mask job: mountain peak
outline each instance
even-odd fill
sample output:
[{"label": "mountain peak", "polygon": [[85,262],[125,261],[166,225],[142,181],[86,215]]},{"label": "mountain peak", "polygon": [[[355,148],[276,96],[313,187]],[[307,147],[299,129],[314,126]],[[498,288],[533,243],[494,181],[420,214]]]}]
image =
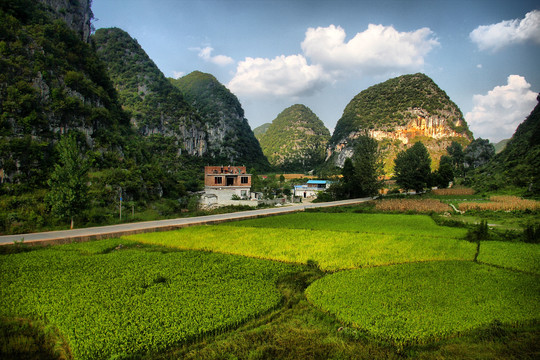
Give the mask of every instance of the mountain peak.
[{"label": "mountain peak", "polygon": [[269,165],[253,132],[244,116],[244,111],[237,97],[233,94],[211,74],[198,71],[194,71],[178,79],[170,79],[171,83],[180,90],[188,103],[195,108],[205,123],[208,133],[209,155],[215,157],[217,161],[223,161],[240,164],[240,163],[263,170],[267,170]]},{"label": "mountain peak", "polygon": [[469,130],[461,111],[450,99],[446,93],[438,87],[432,79],[422,73],[416,73],[397,77],[376,85],[372,86],[356,95],[347,105],[341,118],[336,125],[335,131],[329,143],[327,159],[342,167],[345,158],[352,156],[355,139],[362,134],[366,134],[378,140],[383,144],[385,156],[385,170],[391,174],[395,155],[400,151],[410,146],[415,142],[422,141],[430,152],[436,166],[440,157],[453,140],[466,145],[472,140],[472,134]]},{"label": "mountain peak", "polygon": [[275,118],[264,133],[259,138],[264,153],[268,158],[271,164],[280,168],[284,171],[308,171],[321,164],[324,160],[326,145],[330,136],[329,130],[325,127],[323,122],[306,106],[301,104],[295,104],[284,110]]}]

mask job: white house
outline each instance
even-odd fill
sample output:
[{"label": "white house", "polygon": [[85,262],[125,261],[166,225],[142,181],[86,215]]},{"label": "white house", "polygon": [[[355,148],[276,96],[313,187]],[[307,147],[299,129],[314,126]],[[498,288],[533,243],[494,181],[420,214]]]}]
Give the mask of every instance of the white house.
[{"label": "white house", "polygon": [[302,185],[294,185],[294,196],[305,198],[312,198],[317,197],[318,193],[327,189],[331,185],[331,181],[325,180],[309,180],[306,184]]}]

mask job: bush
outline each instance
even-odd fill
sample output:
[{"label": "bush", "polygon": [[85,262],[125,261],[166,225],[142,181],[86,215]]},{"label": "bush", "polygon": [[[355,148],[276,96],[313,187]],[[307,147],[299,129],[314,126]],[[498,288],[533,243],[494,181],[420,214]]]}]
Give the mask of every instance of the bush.
[{"label": "bush", "polygon": [[482,220],[467,232],[467,240],[471,241],[472,242],[478,242],[484,240],[488,240],[490,236],[489,235],[489,229],[488,225],[487,220]]},{"label": "bush", "polygon": [[524,241],[524,242],[529,243],[540,243],[540,224],[528,224],[524,229],[523,233]]}]

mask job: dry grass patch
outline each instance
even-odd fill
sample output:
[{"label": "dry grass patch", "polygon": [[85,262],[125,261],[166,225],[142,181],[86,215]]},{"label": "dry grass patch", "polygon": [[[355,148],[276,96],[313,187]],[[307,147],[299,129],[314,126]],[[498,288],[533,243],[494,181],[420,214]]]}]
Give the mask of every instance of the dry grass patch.
[{"label": "dry grass patch", "polygon": [[474,195],[475,193],[474,189],[468,188],[449,188],[447,189],[438,189],[432,190],[432,194],[437,195],[445,196],[454,195]]},{"label": "dry grass patch", "polygon": [[447,204],[435,199],[386,199],[376,203],[375,208],[381,211],[386,211],[407,212],[409,211],[423,213],[428,213],[432,212],[441,213],[449,211],[452,211],[452,208]]},{"label": "dry grass patch", "polygon": [[464,202],[459,204],[460,210],[465,211],[471,210],[490,211],[509,211],[540,210],[540,203],[539,201],[524,199],[514,196],[492,196],[489,202]]}]

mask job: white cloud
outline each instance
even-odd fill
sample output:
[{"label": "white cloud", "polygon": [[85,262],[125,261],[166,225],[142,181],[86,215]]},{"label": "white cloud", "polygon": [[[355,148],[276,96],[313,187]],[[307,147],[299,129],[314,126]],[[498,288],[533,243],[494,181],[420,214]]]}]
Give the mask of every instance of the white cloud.
[{"label": "white cloud", "polygon": [[212,56],[211,54],[214,49],[212,47],[208,46],[204,48],[196,48],[198,49],[195,49],[199,51],[198,56],[204,60],[208,62],[210,62],[220,66],[225,66],[234,63],[234,59],[230,57],[223,55],[218,55]]},{"label": "white cloud", "polygon": [[[419,69],[423,66],[425,55],[435,46],[440,45],[429,28],[424,28],[411,32],[398,32],[391,26],[374,25],[370,24],[367,30],[358,34],[348,42],[345,42],[346,33],[341,27],[332,25],[328,27],[309,28],[301,45],[304,54],[286,56],[282,55],[273,59],[248,57],[238,63],[236,73],[228,85],[229,89],[236,94],[249,95],[301,96],[315,93],[334,79],[351,71],[373,75],[389,73],[395,71]],[[211,48],[200,49],[199,57],[210,57]]]},{"label": "white cloud", "polygon": [[483,67],[483,65],[482,64],[478,64],[475,66],[479,69],[482,69]]},{"label": "white cloud", "polygon": [[305,38],[301,45],[304,53],[315,64],[320,64],[327,70],[339,73],[346,71],[355,70],[362,73],[379,74],[400,70],[420,69],[423,65],[426,54],[430,52],[432,48],[439,45],[432,31],[428,28],[423,28],[410,32],[399,32],[392,26],[387,26],[370,24],[365,32],[357,33],[349,42],[345,41],[346,35],[345,30],[339,26],[331,25],[327,27],[309,28],[306,32]]},{"label": "white cloud", "polygon": [[173,71],[173,78],[176,79],[183,77],[185,74],[185,72],[179,71]]},{"label": "white cloud", "polygon": [[478,94],[473,96],[473,109],[465,115],[466,121],[476,137],[488,138],[493,142],[497,142],[503,139],[511,137],[519,124],[524,121],[537,103],[536,99],[538,94],[530,90],[531,86],[524,77],[517,75],[510,75],[507,80],[507,85],[497,86],[491,90],[485,95]]},{"label": "white cloud", "polygon": [[233,79],[229,82],[228,87],[232,92],[238,95],[245,95],[258,96],[262,95],[285,96],[294,96],[311,95],[323,87],[330,81],[328,76],[320,65],[308,65],[306,58],[301,55],[295,55],[287,56],[281,55],[273,59],[259,58],[253,58],[249,57],[238,63],[236,73]]},{"label": "white cloud", "polygon": [[469,35],[471,40],[478,45],[479,50],[489,50],[496,51],[506,46],[516,43],[522,43],[528,41],[533,41],[540,45],[540,10],[533,10],[525,15],[525,19],[506,20],[493,25],[480,26],[473,30]]}]

